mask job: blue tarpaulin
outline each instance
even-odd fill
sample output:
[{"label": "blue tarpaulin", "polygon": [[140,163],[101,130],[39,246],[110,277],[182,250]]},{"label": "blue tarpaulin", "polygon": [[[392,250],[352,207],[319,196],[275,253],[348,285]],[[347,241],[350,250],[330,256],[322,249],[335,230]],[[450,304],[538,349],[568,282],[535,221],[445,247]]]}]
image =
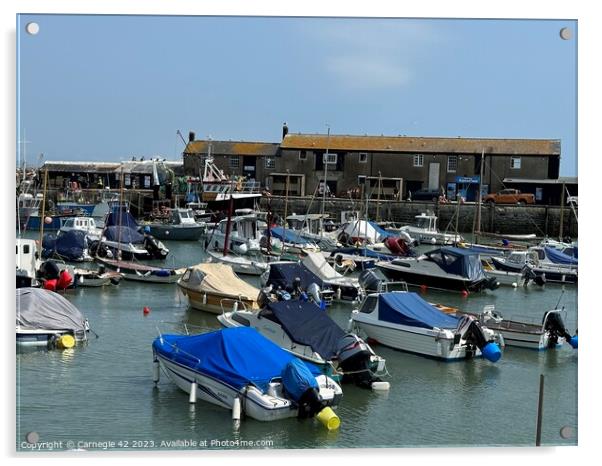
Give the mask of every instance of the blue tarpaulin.
[{"label": "blue tarpaulin", "polygon": [[432,261],[438,264],[441,269],[448,273],[459,275],[470,280],[478,280],[486,278],[481,262],[477,253],[466,249],[451,247],[444,247],[426,253],[426,256]]},{"label": "blue tarpaulin", "polygon": [[[266,392],[268,384],[273,378],[281,377],[285,368],[290,361],[296,358],[258,333],[255,329],[247,327],[238,327],[225,329],[200,335],[163,335],[155,339],[153,343],[154,351],[178,363],[221,381],[238,390],[249,384],[253,384]],[[320,369],[315,365],[308,363],[304,363],[313,375],[321,374]]]},{"label": "blue tarpaulin", "polygon": [[368,222],[380,236],[380,238],[379,238],[381,242],[386,238],[391,236],[393,237],[397,237],[398,235],[394,233],[385,230],[377,224],[374,222],[370,221]]},{"label": "blue tarpaulin", "polygon": [[114,241],[124,243],[142,243],[144,240],[144,236],[140,233],[134,229],[126,226],[110,226],[105,229],[104,233],[106,238],[110,241]]},{"label": "blue tarpaulin", "polygon": [[294,358],[286,365],[282,375],[282,381],[285,389],[295,401],[299,401],[303,394],[309,389],[314,388],[319,389],[319,386],[314,376],[304,363],[301,360]]},{"label": "blue tarpaulin", "polygon": [[349,247],[345,248],[339,248],[331,252],[330,256],[336,256],[337,253],[356,255],[364,257],[373,258],[380,260],[389,261],[397,258],[397,256],[380,253],[376,251],[363,247],[358,248],[354,247]]},{"label": "blue tarpaulin", "polygon": [[435,327],[450,329],[456,329],[459,320],[455,317],[444,313],[427,302],[415,293],[411,292],[391,292],[379,294],[378,310],[379,320],[396,324],[431,329]]},{"label": "blue tarpaulin", "polygon": [[[554,263],[559,264],[578,265],[578,259],[562,252],[556,249],[548,247],[545,247],[546,257],[547,255],[548,259]],[[577,250],[575,247],[575,254]]]},{"label": "blue tarpaulin", "polygon": [[[307,245],[305,244],[311,244],[311,242],[305,238],[301,237],[300,232],[296,231],[297,230],[286,229],[282,227],[275,227],[270,229],[270,235],[287,243]],[[263,233],[267,235],[267,230]]]},{"label": "blue tarpaulin", "polygon": [[70,230],[68,231],[60,232],[56,239],[55,248],[56,253],[68,260],[74,260],[81,259],[87,246],[86,232],[77,230]]},{"label": "blue tarpaulin", "polygon": [[271,312],[287,334],[294,342],[311,347],[313,351],[321,355],[323,359],[329,360],[335,356],[339,342],[345,333],[329,316],[314,303],[306,301],[281,301],[268,304],[267,311],[261,311],[263,316]]},{"label": "blue tarpaulin", "polygon": [[135,229],[138,229],[139,226],[134,218],[130,213],[125,207],[121,207],[113,207],[112,211],[109,214],[105,222],[105,226],[118,226],[127,227]]},{"label": "blue tarpaulin", "polygon": [[308,286],[313,283],[317,284],[321,288],[323,288],[323,281],[304,266],[295,262],[284,262],[282,263],[274,263],[270,264],[268,279],[266,285],[271,285],[276,289],[280,287],[284,289],[292,290],[292,285],[295,278],[300,278],[301,282],[300,285],[303,290],[307,289]]}]

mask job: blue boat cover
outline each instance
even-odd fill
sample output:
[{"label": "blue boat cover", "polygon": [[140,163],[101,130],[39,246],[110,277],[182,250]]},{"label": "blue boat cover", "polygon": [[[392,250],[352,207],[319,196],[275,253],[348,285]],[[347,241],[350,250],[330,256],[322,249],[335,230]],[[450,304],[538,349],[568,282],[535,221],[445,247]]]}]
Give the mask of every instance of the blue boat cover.
[{"label": "blue boat cover", "polygon": [[374,258],[379,260],[390,261],[397,258],[397,256],[380,253],[376,251],[363,247],[358,248],[356,247],[349,247],[345,248],[339,248],[331,252],[330,256],[334,256],[338,253],[361,256],[363,257]]},{"label": "blue boat cover", "polygon": [[295,262],[284,262],[282,263],[274,263],[270,264],[268,279],[266,285],[271,285],[276,289],[279,287],[283,289],[292,290],[292,286],[294,278],[300,278],[301,282],[300,285],[302,289],[306,289],[310,284],[315,283],[321,288],[323,288],[323,281],[316,275],[303,265]]},{"label": "blue boat cover", "polygon": [[[237,327],[224,329],[200,335],[163,335],[155,339],[153,343],[154,351],[175,362],[219,380],[238,390],[249,384],[253,384],[265,392],[269,382],[274,378],[281,377],[285,368],[290,361],[296,358],[258,333],[255,329],[248,327]],[[321,375],[320,369],[315,365],[308,363],[304,363],[313,375]]]},{"label": "blue boat cover", "polygon": [[[270,235],[287,243],[307,245],[312,243],[310,241],[302,237],[299,231],[288,229],[281,227],[274,227],[270,229]],[[267,236],[267,231],[263,233]]]},{"label": "blue boat cover", "polygon": [[290,394],[294,401],[299,401],[303,394],[309,389],[314,388],[318,389],[319,385],[314,376],[304,363],[301,360],[294,358],[286,366],[282,375],[282,382],[287,393]]},{"label": "blue boat cover", "polygon": [[370,221],[368,222],[380,236],[380,241],[382,241],[386,238],[390,236],[396,237],[397,235],[388,231],[385,230],[377,224],[374,222]]},{"label": "blue boat cover", "polygon": [[109,214],[105,222],[105,226],[118,226],[127,227],[135,229],[139,229],[139,226],[134,218],[125,207],[114,206]]},{"label": "blue boat cover", "polygon": [[458,322],[458,318],[444,313],[424,300],[414,292],[392,292],[379,294],[379,307],[378,314],[379,320],[396,324],[431,329],[435,327],[446,329],[456,329]]},{"label": "blue boat cover", "polygon": [[142,243],[144,240],[144,236],[133,228],[125,226],[110,226],[106,228],[104,233],[106,238],[110,241],[114,241],[124,243]]},{"label": "blue boat cover", "polygon": [[468,249],[452,247],[443,247],[438,249],[425,253],[428,258],[437,264],[447,273],[459,275],[470,280],[480,280],[486,278],[481,262],[477,253]]},{"label": "blue boat cover", "polygon": [[56,237],[55,235],[50,233],[45,233],[42,240],[42,244],[43,254],[45,254],[52,253],[54,250],[56,242]]},{"label": "blue boat cover", "polygon": [[324,360],[331,360],[336,354],[339,341],[346,334],[329,316],[314,303],[307,301],[296,301],[282,301],[269,303],[266,310],[261,311],[261,316],[267,316],[270,311],[287,334],[294,342],[311,347],[313,351],[321,355]]},{"label": "blue boat cover", "polygon": [[[578,259],[562,252],[554,248],[545,247],[545,252],[547,257],[554,263],[559,264],[578,265]],[[575,247],[575,253],[577,251]]]},{"label": "blue boat cover", "polygon": [[74,260],[81,259],[84,253],[84,251],[88,246],[86,236],[86,232],[77,230],[71,230],[67,231],[61,232],[57,236],[54,249],[57,254],[68,260]]},{"label": "blue boat cover", "polygon": [[505,252],[503,249],[490,248],[477,245],[472,245],[466,248],[462,248],[477,254],[486,254],[490,256],[494,255],[499,256],[504,256]]}]

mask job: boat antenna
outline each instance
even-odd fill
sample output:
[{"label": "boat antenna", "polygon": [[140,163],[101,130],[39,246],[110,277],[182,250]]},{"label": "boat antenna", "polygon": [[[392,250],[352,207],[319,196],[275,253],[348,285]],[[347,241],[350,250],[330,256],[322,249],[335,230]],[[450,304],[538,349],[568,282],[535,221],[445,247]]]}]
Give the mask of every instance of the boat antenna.
[{"label": "boat antenna", "polygon": [[565,291],[566,290],[562,289],[557,303],[555,307],[555,309],[558,309],[559,304],[565,292]]}]

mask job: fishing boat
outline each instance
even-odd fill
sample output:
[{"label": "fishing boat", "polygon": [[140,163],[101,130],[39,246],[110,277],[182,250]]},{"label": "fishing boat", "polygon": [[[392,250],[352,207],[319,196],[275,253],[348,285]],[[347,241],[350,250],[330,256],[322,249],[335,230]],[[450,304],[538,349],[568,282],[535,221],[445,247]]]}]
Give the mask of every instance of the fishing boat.
[{"label": "fishing boat", "polygon": [[409,285],[436,289],[466,292],[475,292],[487,289],[494,290],[499,286],[495,278],[486,276],[477,254],[468,250],[454,247],[443,247],[426,253],[416,258],[408,258],[398,259],[388,262],[377,262],[376,267],[382,271],[387,278],[394,281],[404,281]]},{"label": "fishing boat", "polygon": [[155,237],[162,240],[172,240],[195,241],[202,236],[206,229],[206,225],[196,222],[192,209],[184,209],[177,208],[170,209],[168,218],[163,219],[163,221],[156,221],[144,224],[149,227],[151,234]]},{"label": "fishing boat", "polygon": [[544,265],[539,262],[539,258],[536,251],[514,251],[506,257],[492,257],[491,260],[497,270],[516,272],[521,272],[525,266],[530,267],[533,272],[538,276],[544,277],[547,282],[566,284],[573,284],[577,283],[578,275],[577,269],[569,267],[563,267],[556,265]]},{"label": "fishing boat", "polygon": [[326,260],[322,254],[309,252],[302,262],[303,266],[322,280],[323,284],[331,288],[334,292],[335,299],[340,300],[349,301],[360,300],[362,297],[362,292],[357,278],[344,276],[335,270]]},{"label": "fishing boat", "polygon": [[438,231],[437,224],[438,217],[431,213],[422,213],[416,216],[414,225],[409,225],[401,227],[400,229],[394,231],[405,232],[422,244],[453,245],[464,240],[461,235],[448,233]]},{"label": "fishing boat", "polygon": [[260,290],[248,284],[239,278],[228,265],[216,263],[202,263],[187,269],[177,283],[180,289],[188,298],[189,304],[192,308],[219,314],[234,307],[249,309],[259,309],[257,301]]},{"label": "fishing boat", "polygon": [[273,421],[292,417],[311,418],[315,416],[329,428],[338,428],[339,422],[331,408],[337,406],[342,396],[342,390],[334,380],[320,373],[320,369],[314,365],[303,362],[270,341],[251,328],[230,328],[199,335],[184,335],[162,334],[153,341],[154,378],[158,383],[160,366],[179,388],[189,394],[189,401],[193,403],[199,399],[232,411],[232,418],[237,421],[242,414],[259,421]]},{"label": "fishing boat", "polygon": [[102,229],[97,224],[94,218],[78,216],[76,217],[71,217],[64,220],[58,232],[79,231],[83,231],[90,240],[99,240],[102,235]]},{"label": "fishing boat", "polygon": [[97,256],[96,261],[112,270],[119,272],[126,280],[160,284],[167,284],[176,283],[184,273],[184,269],[165,268],[152,266],[136,262],[111,259],[107,258],[98,258]]},{"label": "fishing boat", "polygon": [[567,331],[561,315],[562,310],[555,309],[545,312],[541,323],[537,324],[517,320],[507,319],[495,311],[495,305],[484,306],[483,312],[476,314],[456,310],[455,314],[459,316],[468,315],[473,317],[486,327],[501,334],[506,345],[538,350],[543,350],[560,346],[566,342],[575,350],[578,346],[578,335],[572,336]]},{"label": "fishing boat", "polygon": [[501,358],[500,346],[503,346],[503,339],[493,331],[483,326],[474,317],[466,316],[460,318],[446,314],[433,305],[425,301],[417,293],[401,291],[369,293],[359,309],[352,312],[350,323],[351,328],[356,327],[365,333],[370,340],[400,350],[446,361],[482,356],[493,363]]},{"label": "fishing boat", "polygon": [[123,276],[120,272],[110,270],[106,271],[102,265],[98,270],[94,270],[78,268],[73,268],[74,283],[76,287],[100,287],[108,285],[115,285],[119,284]]},{"label": "fishing boat", "polygon": [[321,309],[314,302],[297,300],[281,301],[269,298],[265,295],[265,305],[260,311],[238,310],[224,313],[217,317],[221,324],[226,328],[243,327],[251,327],[283,349],[300,358],[321,367],[323,372],[334,378],[342,377],[343,381],[348,381],[365,388],[369,388],[388,389],[388,384],[384,385],[379,377],[386,373],[385,360],[375,354],[371,347],[355,334],[345,332]]},{"label": "fishing boat", "polygon": [[40,267],[41,263],[38,255],[37,244],[35,240],[30,239],[16,238],[16,288],[26,288],[39,286],[39,283],[36,277],[37,272]]},{"label": "fishing boat", "polygon": [[265,258],[269,257],[257,252],[254,254],[248,253],[244,255],[238,255],[230,253],[225,255],[221,251],[215,250],[206,250],[206,254],[208,255],[211,262],[224,264],[230,266],[237,273],[247,275],[254,275],[258,276],[264,273],[268,269],[269,265]]},{"label": "fishing boat", "polygon": [[16,338],[17,346],[29,347],[27,346],[70,348],[78,342],[86,341],[90,328],[87,320],[77,308],[61,295],[50,291],[38,288],[18,288],[16,292]]}]

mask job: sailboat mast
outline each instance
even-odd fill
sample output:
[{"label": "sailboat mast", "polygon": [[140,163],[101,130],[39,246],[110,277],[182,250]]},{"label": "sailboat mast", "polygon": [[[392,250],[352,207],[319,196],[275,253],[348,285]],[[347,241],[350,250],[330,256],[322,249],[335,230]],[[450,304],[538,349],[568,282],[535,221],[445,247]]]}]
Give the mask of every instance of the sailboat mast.
[{"label": "sailboat mast", "polygon": [[[324,160],[324,168],[323,191],[323,197],[322,202],[321,211],[322,217],[325,213],[326,193],[327,187],[327,169],[328,165],[329,147],[330,130],[330,126],[327,126],[327,136],[326,151],[324,155],[323,154]],[[323,236],[323,231],[321,231],[321,235]]]},{"label": "sailboat mast", "polygon": [[476,237],[475,235],[475,231],[473,228],[473,242],[478,242],[478,236],[481,231],[481,220],[482,198],[482,183],[484,168],[484,149],[482,149],[480,166],[479,185],[477,196],[477,214],[475,223],[476,227]]},{"label": "sailboat mast", "polygon": [[42,208],[40,220],[40,235],[39,242],[41,246],[43,243],[44,228],[45,220],[45,213],[47,190],[48,173],[48,169],[45,170],[44,178],[43,189]]},{"label": "sailboat mast", "polygon": [[231,231],[231,223],[233,211],[233,205],[234,201],[233,194],[234,188],[232,180],[230,187],[230,195],[228,213],[224,244],[223,251],[223,257],[227,256],[229,249],[229,242]]}]

